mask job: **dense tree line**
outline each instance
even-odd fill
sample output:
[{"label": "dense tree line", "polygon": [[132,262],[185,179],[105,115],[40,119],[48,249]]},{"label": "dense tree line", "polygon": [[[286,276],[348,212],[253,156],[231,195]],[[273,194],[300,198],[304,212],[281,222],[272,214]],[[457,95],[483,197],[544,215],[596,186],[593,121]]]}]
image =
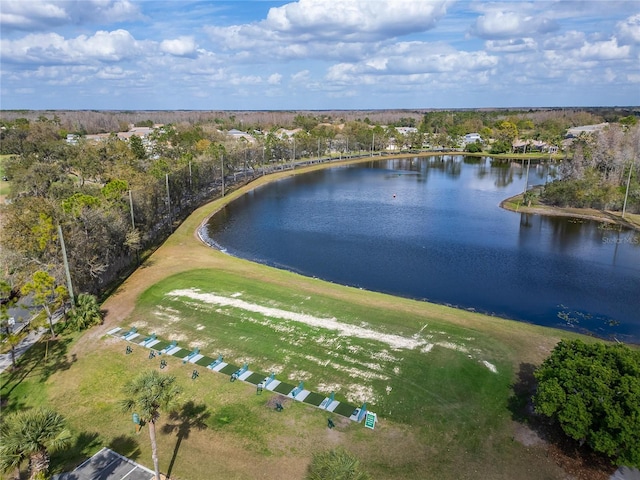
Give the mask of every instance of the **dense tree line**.
[{"label": "dense tree line", "polygon": [[560,178],[546,186],[541,198],[548,203],[561,206],[586,207],[620,211],[624,209],[631,213],[640,213],[640,125],[612,124],[603,130],[587,135],[582,135],[572,144],[572,155],[562,163],[559,170]]}]

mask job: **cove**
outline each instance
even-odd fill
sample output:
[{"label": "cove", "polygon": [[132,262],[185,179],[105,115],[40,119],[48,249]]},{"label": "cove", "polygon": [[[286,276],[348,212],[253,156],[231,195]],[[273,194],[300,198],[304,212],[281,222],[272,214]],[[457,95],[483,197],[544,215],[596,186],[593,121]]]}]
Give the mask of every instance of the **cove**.
[{"label": "cove", "polygon": [[[448,305],[530,323],[573,330],[632,343],[640,343],[640,236],[635,232],[593,221],[515,213],[499,208],[500,201],[524,190],[527,169],[521,163],[459,156],[439,156],[381,160],[324,169],[282,179],[253,190],[230,203],[208,221],[201,233],[206,242],[232,255],[341,284]],[[541,184],[548,180],[549,166],[531,166],[527,185]]]}]

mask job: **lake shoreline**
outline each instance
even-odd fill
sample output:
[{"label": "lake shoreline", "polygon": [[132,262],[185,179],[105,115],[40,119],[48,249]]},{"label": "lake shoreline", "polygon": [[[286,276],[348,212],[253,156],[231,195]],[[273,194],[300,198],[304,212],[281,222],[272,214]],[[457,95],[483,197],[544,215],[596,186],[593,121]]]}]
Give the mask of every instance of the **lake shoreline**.
[{"label": "lake shoreline", "polygon": [[[640,232],[640,215],[629,214],[631,218],[622,218],[620,213],[611,211],[586,208],[558,207],[554,206],[537,204],[533,206],[526,206],[522,204],[523,196],[521,193],[501,201],[499,206],[504,209],[517,213],[523,213],[557,217],[569,217],[595,221],[618,225],[635,231]],[[633,217],[637,217],[636,221]]]}]

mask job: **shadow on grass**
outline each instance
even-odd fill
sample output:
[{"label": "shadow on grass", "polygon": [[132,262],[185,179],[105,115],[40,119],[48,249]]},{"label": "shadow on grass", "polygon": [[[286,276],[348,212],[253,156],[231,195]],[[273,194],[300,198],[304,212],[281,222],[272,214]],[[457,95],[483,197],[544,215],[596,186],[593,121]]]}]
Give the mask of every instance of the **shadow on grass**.
[{"label": "shadow on grass", "polygon": [[513,394],[509,399],[508,406],[513,420],[524,425],[537,435],[545,445],[547,450],[546,455],[550,457],[572,477],[594,479],[607,479],[617,469],[606,456],[596,453],[586,444],[581,445],[578,441],[572,439],[565,434],[558,423],[551,419],[536,413],[534,409],[532,398],[536,391],[537,383],[534,374],[536,365],[521,362],[516,381],[512,386]]},{"label": "shadow on grass", "polygon": [[134,438],[130,436],[126,435],[120,435],[120,436],[113,438],[109,444],[108,448],[134,461],[138,459],[141,453],[138,441]]},{"label": "shadow on grass", "polygon": [[173,453],[167,472],[167,477],[170,477],[181,444],[183,440],[188,438],[192,429],[203,430],[207,426],[206,422],[210,415],[205,404],[196,404],[192,401],[188,401],[179,411],[170,414],[168,423],[162,427],[162,432],[168,434],[176,432],[177,438]]},{"label": "shadow on grass", "polygon": [[28,378],[40,382],[44,382],[55,372],[69,369],[77,360],[75,355],[67,355],[68,347],[73,339],[62,337],[51,338],[47,336],[36,343],[30,348],[18,359],[16,367],[7,376],[3,375],[4,381],[0,387],[2,399],[2,406],[9,411],[17,411],[20,407],[19,402],[11,397],[12,392]]},{"label": "shadow on grass", "polygon": [[92,454],[100,445],[99,433],[94,432],[81,432],[76,438],[72,445],[52,456],[51,461],[50,473],[58,473],[69,472],[73,470],[80,464],[92,455]]}]

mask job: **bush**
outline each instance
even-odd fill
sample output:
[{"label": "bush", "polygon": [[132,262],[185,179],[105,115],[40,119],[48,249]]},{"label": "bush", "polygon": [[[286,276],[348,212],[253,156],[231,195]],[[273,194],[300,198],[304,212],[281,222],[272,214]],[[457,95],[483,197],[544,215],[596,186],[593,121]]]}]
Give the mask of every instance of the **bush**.
[{"label": "bush", "polygon": [[605,454],[618,464],[633,467],[640,467],[640,352],[620,344],[608,345],[602,343],[586,344],[580,340],[559,342],[550,355],[536,371],[535,376],[538,381],[537,391],[533,398],[536,412],[551,418],[557,422],[565,433],[574,440],[587,443],[594,451]]}]

